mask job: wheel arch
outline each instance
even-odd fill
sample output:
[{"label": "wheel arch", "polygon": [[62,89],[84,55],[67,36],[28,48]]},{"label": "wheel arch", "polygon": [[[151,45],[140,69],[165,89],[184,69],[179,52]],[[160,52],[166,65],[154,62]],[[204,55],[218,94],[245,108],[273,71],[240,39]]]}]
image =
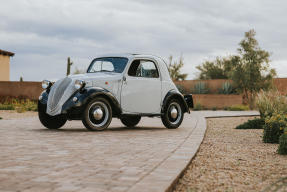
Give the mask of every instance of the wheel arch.
[{"label": "wheel arch", "polygon": [[165,97],[162,103],[162,104],[161,110],[162,114],[165,107],[171,99],[177,99],[180,103],[181,101],[182,106],[184,106],[184,112],[190,113],[189,107],[188,106],[182,94],[178,93],[176,90],[172,90],[168,92]]},{"label": "wheel arch", "polygon": [[[84,110],[87,104],[93,99],[97,97],[102,97],[106,99],[109,103],[111,106],[114,118],[115,117],[120,116],[121,112],[120,104],[113,94],[107,90],[99,87],[90,87],[92,88],[87,88],[82,91],[77,93],[70,98],[64,105],[63,110],[64,111],[66,112],[75,107],[79,108],[82,110]],[[75,104],[72,100],[72,99],[75,95],[78,99],[78,100]]]}]

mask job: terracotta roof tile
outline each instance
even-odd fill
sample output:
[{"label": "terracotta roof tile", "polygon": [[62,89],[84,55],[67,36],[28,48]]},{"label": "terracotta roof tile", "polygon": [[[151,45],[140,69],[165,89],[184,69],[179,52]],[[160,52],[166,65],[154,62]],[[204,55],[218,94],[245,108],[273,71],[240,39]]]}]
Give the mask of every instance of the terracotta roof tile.
[{"label": "terracotta roof tile", "polygon": [[2,50],[0,48],[0,55],[14,56],[14,53],[8,51]]}]

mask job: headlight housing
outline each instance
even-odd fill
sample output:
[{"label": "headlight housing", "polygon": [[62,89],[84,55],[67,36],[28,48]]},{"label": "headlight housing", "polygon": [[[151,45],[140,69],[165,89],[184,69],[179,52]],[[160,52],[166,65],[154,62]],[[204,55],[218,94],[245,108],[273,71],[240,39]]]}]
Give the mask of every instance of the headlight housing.
[{"label": "headlight housing", "polygon": [[43,89],[47,89],[51,87],[52,83],[51,82],[47,80],[43,80],[42,83],[42,87]]},{"label": "headlight housing", "polygon": [[85,85],[85,81],[81,80],[76,80],[75,83],[75,88],[78,89],[82,89]]}]

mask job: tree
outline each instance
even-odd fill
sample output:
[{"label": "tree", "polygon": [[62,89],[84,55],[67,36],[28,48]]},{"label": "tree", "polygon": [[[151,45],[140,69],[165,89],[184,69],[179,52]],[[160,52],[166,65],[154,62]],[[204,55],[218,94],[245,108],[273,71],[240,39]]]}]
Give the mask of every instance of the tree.
[{"label": "tree", "polygon": [[233,57],[231,56],[229,57],[217,57],[215,61],[205,61],[203,64],[196,67],[200,72],[199,77],[199,79],[203,80],[210,79],[227,79],[229,78],[232,67]]},{"label": "tree", "polygon": [[181,69],[184,65],[183,61],[183,57],[181,55],[179,61],[174,61],[173,63],[173,59],[172,54],[169,58],[169,60],[168,69],[172,80],[174,81],[185,80],[188,74],[182,73],[180,71]]},{"label": "tree", "polygon": [[197,69],[201,71],[200,74],[199,79],[233,79],[233,84],[236,88],[238,92],[242,93],[244,102],[249,104],[250,108],[253,109],[255,104],[255,97],[258,92],[262,89],[269,89],[272,85],[272,80],[275,75],[276,77],[276,71],[269,68],[270,57],[270,53],[260,48],[258,42],[255,38],[256,32],[253,30],[249,30],[251,31],[246,32],[244,37],[242,41],[240,41],[237,55],[233,55],[228,57],[218,58],[214,61],[207,61],[202,64],[202,66],[197,66]]},{"label": "tree", "polygon": [[231,80],[232,78],[234,84],[237,88],[237,90],[243,93],[243,97],[247,100],[251,109],[253,109],[255,104],[255,97],[258,92],[262,89],[267,89],[271,87],[272,83],[272,78],[276,75],[276,71],[273,69],[269,69],[270,53],[264,50],[259,47],[258,42],[255,38],[256,32],[253,30],[249,30],[251,31],[246,32],[243,40],[239,44],[240,48],[238,50],[239,55],[233,57],[234,62],[233,63],[233,71],[231,75]]}]

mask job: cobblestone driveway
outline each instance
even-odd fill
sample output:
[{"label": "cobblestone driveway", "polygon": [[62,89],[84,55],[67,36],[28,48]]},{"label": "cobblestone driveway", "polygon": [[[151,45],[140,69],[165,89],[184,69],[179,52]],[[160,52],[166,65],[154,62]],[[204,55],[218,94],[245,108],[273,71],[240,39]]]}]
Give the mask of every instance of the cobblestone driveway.
[{"label": "cobblestone driveway", "polygon": [[0,121],[0,191],[39,191],[43,192],[48,191],[122,191],[133,190],[133,186],[141,181],[167,159],[189,136],[195,127],[197,120],[194,115],[186,115],[181,127],[174,130],[165,129],[159,118],[143,118],[137,128],[125,128],[118,119],[114,119],[109,129],[102,132],[88,132],[79,121],[68,122],[65,127],[59,130],[49,130],[44,128],[40,123],[37,117],[22,119]]}]

